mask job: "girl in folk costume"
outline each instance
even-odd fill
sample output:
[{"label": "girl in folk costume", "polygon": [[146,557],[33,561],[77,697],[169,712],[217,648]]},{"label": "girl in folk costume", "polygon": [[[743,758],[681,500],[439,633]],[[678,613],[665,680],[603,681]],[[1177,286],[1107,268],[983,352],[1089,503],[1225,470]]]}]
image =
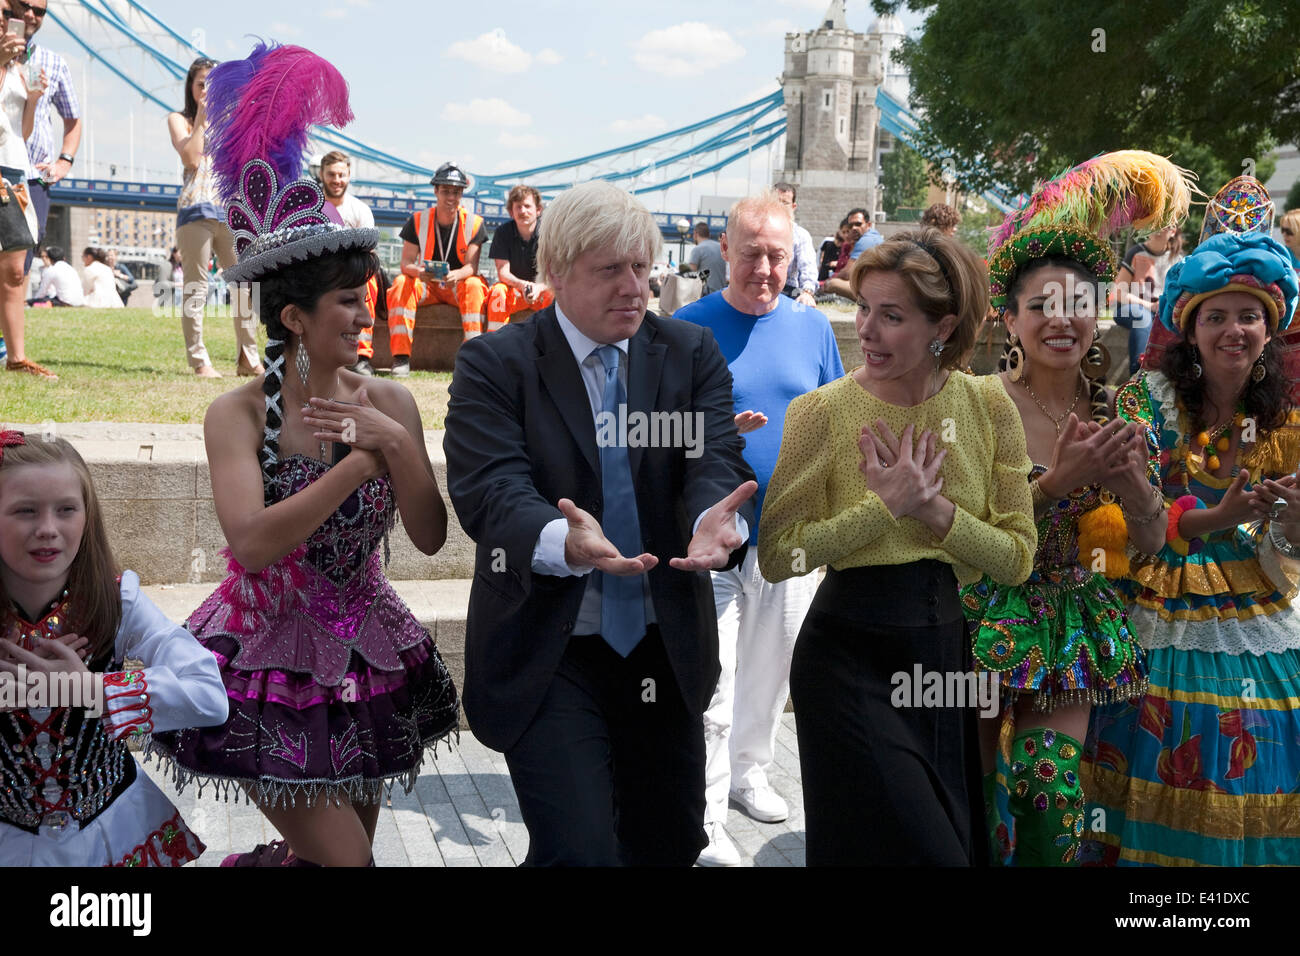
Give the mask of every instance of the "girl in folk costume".
[{"label": "girl in folk costume", "polygon": [[977,668],[997,675],[1004,704],[999,722],[981,721],[987,817],[994,861],[1022,865],[1073,865],[1084,823],[1079,766],[1092,705],[1140,696],[1147,682],[1144,655],[1125,616],[1123,601],[1109,580],[1127,572],[1126,545],[1158,547],[1160,502],[1147,480],[1142,429],[1113,417],[1103,378],[1111,362],[1096,338],[1101,284],[1115,278],[1116,260],[1106,236],[1131,224],[1143,229],[1164,229],[1186,214],[1191,196],[1182,172],[1163,158],[1143,151],[1121,151],[1095,157],[1043,186],[992,237],[989,254],[991,302],[1002,311],[1009,338],[1001,375],[1023,421],[1029,455],[1035,463],[1029,474],[1038,539],[1033,572],[1024,584],[1006,587],[987,576],[962,592]]},{"label": "girl in folk costume", "polygon": [[1148,652],[1149,686],[1142,700],[1097,711],[1084,768],[1102,827],[1088,849],[1104,862],[1143,865],[1251,865],[1300,863],[1295,821],[1300,815],[1300,620],[1293,606],[1300,539],[1300,493],[1294,473],[1300,456],[1300,417],[1288,397],[1279,344],[1294,315],[1299,285],[1286,249],[1264,233],[1227,231],[1208,239],[1168,274],[1158,317],[1176,336],[1158,370],[1146,370],[1117,393],[1118,414],[1147,428],[1151,471],[1163,495],[1163,541],[1132,562],[1130,620]]},{"label": "girl in folk costume", "polygon": [[226,860],[227,865],[367,865],[382,794],[396,778],[412,787],[426,750],[457,727],[457,692],[431,639],[386,581],[378,551],[398,513],[419,550],[433,555],[445,541],[447,516],[425,448],[419,412],[404,387],[354,374],[358,334],[369,322],[364,288],[376,269],[377,230],[345,228],[315,181],[298,177],[311,123],[350,121],[346,83],[331,65],[302,48],[258,46],[248,58],[214,68],[209,85],[210,138],[239,257],[226,280],[260,282],[260,318],[269,331],[264,378],[217,398],[206,415],[205,430],[216,512],[229,545],[229,576],[189,619],[189,627],[219,660],[231,706],[230,718],[221,728],[186,730],[157,740],[183,784],[193,778],[248,793],[286,840]]},{"label": "girl in folk costume", "polygon": [[78,453],[65,441],[0,431],[0,866],[178,866],[196,859],[205,849],[166,796],[138,768],[126,742],[155,731],[220,723],[228,713],[217,661],[185,630],[169,621],[141,591],[137,574],[117,571],[90,474]]}]

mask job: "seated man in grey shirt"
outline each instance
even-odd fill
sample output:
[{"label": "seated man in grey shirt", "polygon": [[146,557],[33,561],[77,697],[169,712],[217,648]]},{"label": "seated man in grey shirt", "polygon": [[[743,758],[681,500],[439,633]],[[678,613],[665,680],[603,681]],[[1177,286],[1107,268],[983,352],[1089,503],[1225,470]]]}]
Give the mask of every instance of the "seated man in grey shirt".
[{"label": "seated man in grey shirt", "polygon": [[679,270],[684,273],[690,271],[707,272],[701,297],[723,289],[726,285],[726,267],[719,243],[711,238],[708,223],[702,221],[695,224],[694,237],[696,244],[687,261],[680,263]]}]

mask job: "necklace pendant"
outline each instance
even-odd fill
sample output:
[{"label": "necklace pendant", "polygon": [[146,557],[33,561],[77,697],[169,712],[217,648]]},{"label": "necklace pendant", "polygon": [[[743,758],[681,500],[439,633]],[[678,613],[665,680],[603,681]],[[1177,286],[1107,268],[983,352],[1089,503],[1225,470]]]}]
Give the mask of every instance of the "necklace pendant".
[{"label": "necklace pendant", "polygon": [[326,458],[327,452],[326,446],[326,442],[322,440],[319,444],[320,458],[323,462],[327,462]]}]

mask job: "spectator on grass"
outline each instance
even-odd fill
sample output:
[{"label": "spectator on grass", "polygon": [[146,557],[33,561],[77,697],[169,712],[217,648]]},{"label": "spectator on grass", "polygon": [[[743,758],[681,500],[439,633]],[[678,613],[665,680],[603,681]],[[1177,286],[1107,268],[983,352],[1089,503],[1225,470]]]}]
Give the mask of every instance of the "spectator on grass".
[{"label": "spectator on grass", "polygon": [[[218,202],[210,157],[205,150],[206,114],[206,79],[216,61],[201,57],[192,62],[186,77],[183,110],[168,114],[167,121],[172,143],[183,164],[183,183],[179,198],[176,235],[184,270],[184,298],[182,322],[189,364],[199,377],[214,378],[222,376],[212,365],[202,338],[202,327],[208,288],[206,271],[210,255],[214,251],[222,269],[235,265],[234,238],[226,222],[224,209]],[[241,290],[239,308],[232,310],[238,352],[236,373],[253,377],[262,373],[256,337],[256,323],[244,320],[251,317],[251,301],[247,290]]]},{"label": "spectator on grass", "polygon": [[113,271],[107,262],[107,255],[103,249],[95,247],[86,247],[83,251],[83,289],[85,293],[84,305],[88,307],[109,309],[123,307],[123,303],[117,292]]},{"label": "spectator on grass", "polygon": [[61,307],[76,307],[84,304],[84,294],[81,281],[75,270],[65,259],[64,250],[58,246],[47,246],[44,252],[45,267],[42,273],[41,283],[34,298],[26,304],[31,305],[45,304]]}]

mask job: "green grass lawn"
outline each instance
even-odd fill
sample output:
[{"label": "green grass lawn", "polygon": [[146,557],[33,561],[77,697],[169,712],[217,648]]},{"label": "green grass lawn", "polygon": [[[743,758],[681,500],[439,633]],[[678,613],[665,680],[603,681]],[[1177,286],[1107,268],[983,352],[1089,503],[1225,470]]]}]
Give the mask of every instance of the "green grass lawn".
[{"label": "green grass lawn", "polygon": [[[108,310],[72,308],[26,310],[26,356],[60,375],[57,383],[0,368],[0,422],[93,421],[201,424],[208,406],[219,393],[249,381],[236,377],[234,319],[211,308],[204,324],[204,341],[216,369],[225,376],[220,379],[198,379],[188,367],[179,317],[156,316],[147,308]],[[416,399],[425,428],[442,428],[446,410],[450,373],[414,372],[404,383]],[[265,331],[259,327],[259,346],[265,346]]]}]

